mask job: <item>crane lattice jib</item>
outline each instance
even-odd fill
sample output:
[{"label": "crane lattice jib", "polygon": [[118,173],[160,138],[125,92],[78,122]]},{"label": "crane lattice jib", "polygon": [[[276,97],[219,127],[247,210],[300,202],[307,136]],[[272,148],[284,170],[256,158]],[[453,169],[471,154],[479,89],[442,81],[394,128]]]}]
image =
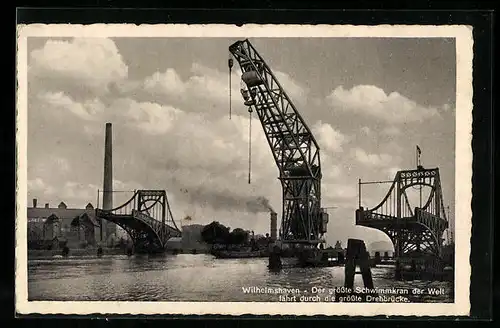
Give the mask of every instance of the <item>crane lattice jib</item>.
[{"label": "crane lattice jib", "polygon": [[255,110],[259,118],[279,170],[283,191],[283,206],[281,231],[281,239],[285,242],[308,243],[313,244],[318,243],[321,236],[326,230],[326,225],[323,221],[324,217],[321,208],[321,173],[319,147],[313,135],[301,116],[269,67],[248,40],[234,42],[229,48],[230,52],[238,62],[242,72],[242,79],[246,85],[252,101],[246,105]]}]

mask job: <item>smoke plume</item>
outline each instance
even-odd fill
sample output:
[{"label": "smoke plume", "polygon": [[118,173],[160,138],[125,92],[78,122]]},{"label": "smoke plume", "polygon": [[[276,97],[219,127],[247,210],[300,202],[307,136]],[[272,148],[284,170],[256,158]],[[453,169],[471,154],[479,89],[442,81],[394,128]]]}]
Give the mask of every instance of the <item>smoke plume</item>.
[{"label": "smoke plume", "polygon": [[245,211],[252,213],[275,212],[267,198],[262,196],[256,198],[246,195],[237,195],[228,190],[215,190],[200,186],[195,190],[181,189],[180,196],[181,196],[191,203],[200,205],[203,207],[208,206],[214,209],[236,210]]},{"label": "smoke plume", "polygon": [[270,203],[268,199],[262,196],[260,196],[253,200],[247,202],[247,206],[251,212],[266,212],[268,211],[272,213],[276,213],[270,204]]}]

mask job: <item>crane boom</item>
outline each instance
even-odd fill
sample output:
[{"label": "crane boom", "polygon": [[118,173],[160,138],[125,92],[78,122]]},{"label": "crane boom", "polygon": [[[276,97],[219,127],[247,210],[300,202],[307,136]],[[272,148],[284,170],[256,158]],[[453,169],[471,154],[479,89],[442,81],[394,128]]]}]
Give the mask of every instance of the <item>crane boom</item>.
[{"label": "crane boom", "polygon": [[249,110],[255,110],[263,128],[267,140],[279,171],[279,176],[282,186],[282,216],[280,234],[282,242],[311,244],[315,245],[322,242],[322,237],[325,232],[328,216],[321,206],[321,171],[319,146],[307,125],[269,67],[250,42],[246,39],[236,42],[229,47],[229,51],[238,63],[242,71],[242,79],[246,86],[242,93]]}]

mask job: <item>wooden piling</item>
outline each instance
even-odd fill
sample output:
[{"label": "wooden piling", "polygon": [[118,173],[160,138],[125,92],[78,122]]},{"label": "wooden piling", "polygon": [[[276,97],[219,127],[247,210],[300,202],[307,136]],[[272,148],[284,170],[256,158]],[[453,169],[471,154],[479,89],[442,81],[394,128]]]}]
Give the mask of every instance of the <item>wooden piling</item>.
[{"label": "wooden piling", "polygon": [[[346,258],[345,269],[345,288],[354,288],[354,278],[356,273],[361,273],[363,279],[364,287],[374,289],[373,281],[370,268],[370,263],[369,256],[365,244],[363,240],[355,239],[349,239],[348,242]],[[356,272],[356,266],[360,266],[360,272]]]},{"label": "wooden piling", "polygon": [[277,246],[275,244],[274,248],[273,246],[269,255],[269,261],[268,268],[271,270],[279,270],[282,268],[281,255],[281,249]]}]

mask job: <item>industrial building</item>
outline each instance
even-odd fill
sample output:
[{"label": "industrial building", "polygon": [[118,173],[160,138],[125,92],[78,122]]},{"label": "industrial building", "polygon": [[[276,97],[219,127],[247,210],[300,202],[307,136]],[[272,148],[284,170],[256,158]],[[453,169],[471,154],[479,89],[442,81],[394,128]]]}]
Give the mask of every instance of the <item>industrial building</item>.
[{"label": "industrial building", "polygon": [[[27,208],[28,226],[28,244],[30,249],[52,249],[59,248],[62,243],[71,249],[95,246],[114,246],[123,236],[119,235],[117,227],[113,224],[101,225],[100,219],[96,217],[94,206],[90,203],[84,208],[68,208],[66,204],[62,202],[56,207],[51,207],[48,203],[43,207],[37,207],[37,199],[33,199],[33,206]],[[102,231],[107,228],[108,231]]]},{"label": "industrial building", "polygon": [[49,249],[58,248],[63,243],[70,248],[80,248],[97,245],[101,240],[102,233],[100,224],[96,218],[93,205],[89,203],[84,209],[74,208],[68,208],[63,201],[56,207],[51,207],[48,203],[43,207],[37,207],[37,199],[33,199],[33,206],[27,208],[28,224],[28,242],[29,248],[39,248]]}]

